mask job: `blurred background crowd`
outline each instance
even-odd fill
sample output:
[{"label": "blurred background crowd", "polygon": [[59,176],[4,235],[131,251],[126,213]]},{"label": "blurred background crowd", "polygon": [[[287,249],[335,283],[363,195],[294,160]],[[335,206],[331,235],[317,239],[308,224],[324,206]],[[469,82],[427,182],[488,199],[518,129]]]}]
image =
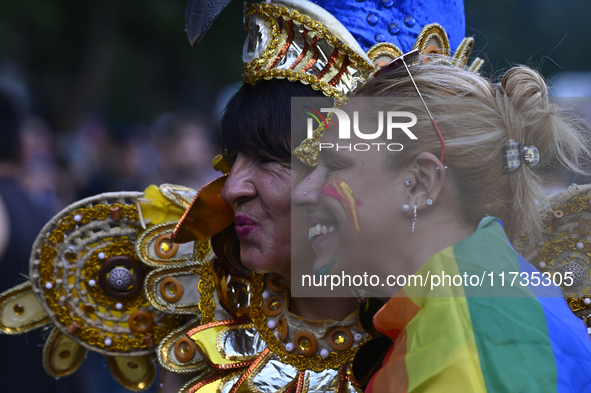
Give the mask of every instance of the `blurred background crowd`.
[{"label": "blurred background crowd", "polygon": [[[244,35],[241,1],[231,2],[197,48],[191,48],[184,33],[185,0],[22,0],[0,2],[0,92],[6,96],[18,115],[20,147],[9,148],[7,142],[14,139],[14,129],[0,123],[0,151],[19,152],[6,159],[11,163],[6,170],[0,164],[0,176],[13,176],[38,213],[37,217],[43,222],[69,204],[81,198],[108,191],[142,190],[150,184],[175,183],[197,188],[215,177],[210,160],[219,153],[216,125],[225,103],[239,87],[243,67],[241,58]],[[487,1],[465,0],[467,35],[475,37],[476,45],[472,55],[487,59],[481,73],[493,76],[514,64],[529,64],[550,79],[554,95],[570,97],[591,97],[591,51],[587,50],[591,2],[584,0],[503,0]],[[22,374],[16,376],[7,370],[11,362],[1,347],[17,337],[0,337],[0,390],[7,386],[5,381],[27,377],[29,364],[21,364]],[[6,263],[0,255],[1,291],[23,281],[20,276],[6,274]],[[81,386],[92,384],[92,377],[68,389],[62,385],[62,391],[83,391]],[[105,391],[98,376],[93,387],[85,391]],[[556,181],[568,184],[575,180],[566,175]],[[591,105],[584,110],[591,119]],[[43,341],[34,339],[35,346]],[[27,272],[26,264],[20,271]]]},{"label": "blurred background crowd", "polygon": [[[10,95],[21,116],[22,162],[20,179],[34,202],[52,214],[75,200],[101,192],[121,190],[140,190],[152,183],[172,182],[198,187],[213,176],[210,161],[217,152],[216,121],[226,100],[238,88],[242,71],[242,1],[232,2],[198,46],[192,49],[184,35],[184,0],[88,0],[25,0],[17,2],[3,2],[0,6],[0,90]],[[560,2],[548,0],[505,0],[481,2],[466,0],[467,35],[476,37],[476,46],[473,54],[488,59],[482,73],[493,75],[515,63],[532,65],[549,78],[558,81],[559,93],[568,96],[583,96],[591,94],[591,76],[586,72],[591,62],[591,52],[585,49],[591,3],[583,0]]]}]

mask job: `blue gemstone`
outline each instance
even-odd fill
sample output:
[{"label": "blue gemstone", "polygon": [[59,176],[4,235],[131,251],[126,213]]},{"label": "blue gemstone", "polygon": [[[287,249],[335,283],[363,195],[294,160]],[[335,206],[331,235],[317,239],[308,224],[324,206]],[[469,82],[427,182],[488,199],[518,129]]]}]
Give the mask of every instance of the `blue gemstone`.
[{"label": "blue gemstone", "polygon": [[383,5],[384,7],[389,9],[390,8],[394,5],[394,1],[392,0],[382,0]]},{"label": "blue gemstone", "polygon": [[385,36],[381,33],[377,33],[376,35],[375,33],[375,38],[376,42],[384,42],[385,40]]},{"label": "blue gemstone", "polygon": [[390,34],[395,35],[399,33],[400,32],[400,28],[398,24],[394,22],[388,25],[388,29],[390,33]]},{"label": "blue gemstone", "polygon": [[412,16],[408,15],[407,15],[404,20],[405,24],[409,27],[413,27],[414,26],[416,22],[414,18]]},{"label": "blue gemstone", "polygon": [[378,22],[378,17],[376,14],[372,13],[371,13],[369,14],[368,14],[366,19],[368,24],[372,25],[373,26],[377,24]]}]

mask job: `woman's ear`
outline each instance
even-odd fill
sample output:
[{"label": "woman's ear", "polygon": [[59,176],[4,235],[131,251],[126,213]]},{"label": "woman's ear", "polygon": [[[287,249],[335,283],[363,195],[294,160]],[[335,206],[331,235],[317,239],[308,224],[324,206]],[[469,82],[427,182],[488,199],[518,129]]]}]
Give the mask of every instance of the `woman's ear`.
[{"label": "woman's ear", "polygon": [[411,164],[409,169],[412,172],[416,182],[410,191],[410,203],[411,207],[417,204],[417,210],[422,210],[436,203],[437,199],[442,191],[445,179],[445,167],[435,155],[427,152],[423,152],[415,157]]}]

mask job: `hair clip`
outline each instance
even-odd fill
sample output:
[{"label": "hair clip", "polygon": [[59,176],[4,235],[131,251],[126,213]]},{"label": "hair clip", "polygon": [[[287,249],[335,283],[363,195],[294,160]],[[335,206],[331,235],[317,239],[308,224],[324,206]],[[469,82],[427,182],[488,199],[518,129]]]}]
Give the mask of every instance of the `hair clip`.
[{"label": "hair clip", "polygon": [[539,161],[539,150],[534,146],[524,146],[523,142],[518,143],[511,139],[509,141],[504,147],[504,155],[506,162],[505,169],[505,173],[509,173],[515,170],[523,163],[529,166],[535,166]]}]

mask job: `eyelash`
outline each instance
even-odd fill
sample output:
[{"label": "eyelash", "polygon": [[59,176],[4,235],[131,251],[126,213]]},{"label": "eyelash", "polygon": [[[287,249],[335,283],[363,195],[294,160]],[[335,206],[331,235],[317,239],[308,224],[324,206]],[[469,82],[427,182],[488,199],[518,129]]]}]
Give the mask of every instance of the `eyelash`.
[{"label": "eyelash", "polygon": [[324,165],[327,168],[327,172],[330,173],[343,169],[343,166],[333,163],[328,163]]},{"label": "eyelash", "polygon": [[275,162],[277,161],[273,159],[268,157],[267,157],[262,156],[258,158],[258,163],[263,164]]}]

